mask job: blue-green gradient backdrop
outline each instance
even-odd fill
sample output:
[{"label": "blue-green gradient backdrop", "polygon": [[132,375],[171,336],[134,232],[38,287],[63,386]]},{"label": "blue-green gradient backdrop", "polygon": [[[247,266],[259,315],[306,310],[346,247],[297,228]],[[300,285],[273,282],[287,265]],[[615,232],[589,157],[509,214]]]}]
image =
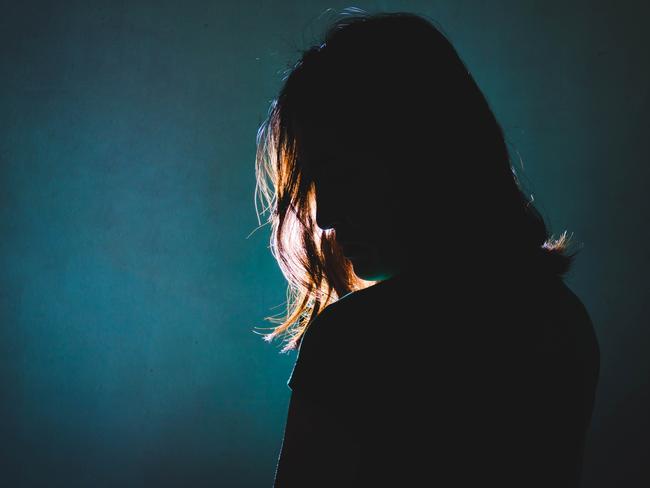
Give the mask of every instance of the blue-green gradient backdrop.
[{"label": "blue-green gradient backdrop", "polygon": [[[290,392],[285,383],[296,355],[280,355],[278,344],[263,343],[252,327],[270,325],[261,318],[283,311],[285,281],[268,249],[268,226],[247,237],[258,224],[253,203],[255,134],[287,68],[328,23],[324,9],[350,6],[340,1],[69,1],[61,2],[4,2],[0,14],[0,322],[0,485],[10,487],[262,487],[271,485]],[[482,87],[524,165],[527,185],[556,235],[567,228],[584,247],[568,280],[591,312],[602,347],[602,374],[585,463],[585,487],[649,487],[648,446],[649,431],[648,230],[648,1],[485,1],[359,2],[353,5],[371,10],[407,10],[425,14],[439,21]]]}]

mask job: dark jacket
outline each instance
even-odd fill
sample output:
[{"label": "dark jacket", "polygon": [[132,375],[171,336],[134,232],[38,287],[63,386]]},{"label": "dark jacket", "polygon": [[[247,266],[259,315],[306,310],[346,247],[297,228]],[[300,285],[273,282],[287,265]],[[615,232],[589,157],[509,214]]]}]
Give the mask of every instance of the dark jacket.
[{"label": "dark jacket", "polygon": [[580,299],[558,278],[505,277],[486,272],[434,282],[411,273],[400,275],[344,297],[323,311],[306,330],[289,383],[292,393],[284,440],[276,474],[275,487],[366,486],[440,486],[579,487],[586,434],[590,423],[599,371],[599,349],[592,322]]}]

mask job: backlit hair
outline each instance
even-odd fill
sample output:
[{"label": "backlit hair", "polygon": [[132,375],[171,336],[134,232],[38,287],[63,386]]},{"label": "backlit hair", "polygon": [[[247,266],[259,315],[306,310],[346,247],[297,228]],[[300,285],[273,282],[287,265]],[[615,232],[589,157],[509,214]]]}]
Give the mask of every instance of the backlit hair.
[{"label": "backlit hair", "polygon": [[[431,70],[449,92],[433,102],[425,117],[409,116],[416,124],[410,129],[388,126],[390,140],[403,151],[406,134],[428,135],[431,113],[441,112],[449,104],[444,121],[434,129],[447,131],[441,140],[456,141],[463,150],[462,172],[474,177],[462,182],[471,195],[482,194],[481,209],[490,210],[489,233],[483,220],[470,215],[472,229],[484,236],[480,246],[496,256],[499,249],[505,253],[498,258],[504,262],[515,257],[538,263],[540,272],[561,276],[570,268],[574,255],[565,255],[568,239],[565,231],[557,240],[550,237],[543,219],[521,189],[510,160],[503,133],[484,97],[447,38],[425,17],[403,12],[369,14],[359,9],[346,9],[326,32],[323,42],[306,50],[283,79],[284,83],[277,98],[272,101],[266,118],[257,132],[255,207],[259,217],[268,211],[266,222],[271,226],[270,249],[288,283],[286,312],[282,318],[265,317],[278,325],[263,337],[269,341],[276,337],[284,337],[284,352],[297,348],[304,331],[316,316],[342,296],[377,283],[359,278],[337,244],[333,230],[322,230],[316,225],[314,184],[300,157],[300,132],[322,113],[317,108],[329,103],[326,92],[331,91],[330,76],[340,74],[347,55],[361,49],[392,50],[401,47],[417,54],[414,69]],[[409,137],[409,154],[417,154],[421,159],[431,153],[431,147],[417,146],[413,141],[424,138]],[[379,110],[401,110],[401,103],[392,103],[389,94],[376,102]],[[425,90],[431,81],[427,78],[413,75],[414,87]],[[448,164],[444,170],[455,177],[461,165]],[[378,63],[389,63],[391,58],[379,52]],[[347,113],[340,113],[341,121],[345,120]],[[399,92],[401,98],[409,95]]]}]

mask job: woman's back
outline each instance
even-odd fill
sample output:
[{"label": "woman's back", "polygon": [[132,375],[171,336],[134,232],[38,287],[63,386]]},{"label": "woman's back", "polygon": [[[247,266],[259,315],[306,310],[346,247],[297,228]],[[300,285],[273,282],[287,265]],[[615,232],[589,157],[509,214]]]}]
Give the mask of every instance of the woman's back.
[{"label": "woman's back", "polygon": [[[395,483],[405,487],[412,483],[432,485],[446,479],[445,486],[466,486],[471,482],[496,482],[503,486],[578,486],[585,435],[591,416],[599,367],[599,350],[591,321],[580,300],[560,279],[499,279],[486,273],[425,286],[410,280],[414,275],[404,274],[349,295],[325,310],[305,333],[289,386],[340,427],[338,446],[353,445],[353,471],[338,479],[338,486],[366,486]],[[321,465],[336,480],[336,463],[324,458]],[[283,477],[284,468],[281,456],[276,483]],[[295,407],[289,416],[301,416]],[[311,440],[318,444],[317,428]]]}]

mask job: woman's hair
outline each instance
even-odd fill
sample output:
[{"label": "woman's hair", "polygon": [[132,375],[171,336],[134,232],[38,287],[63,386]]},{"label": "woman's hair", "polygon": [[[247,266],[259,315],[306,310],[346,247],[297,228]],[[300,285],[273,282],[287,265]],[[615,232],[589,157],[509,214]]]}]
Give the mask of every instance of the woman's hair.
[{"label": "woman's hair", "polygon": [[[462,251],[457,256],[479,255],[503,269],[517,268],[560,277],[569,270],[575,254],[566,255],[568,240],[565,232],[556,240],[549,235],[544,220],[523,192],[510,160],[503,132],[479,87],[447,38],[426,17],[404,12],[370,14],[355,8],[347,9],[326,31],[323,42],[302,52],[301,59],[286,72],[279,95],[271,103],[268,114],[257,133],[255,206],[258,217],[268,211],[271,228],[270,249],[288,283],[286,313],[283,318],[265,317],[278,325],[263,338],[268,341],[279,336],[286,338],[283,353],[297,347],[307,326],[328,306],[346,294],[377,283],[360,279],[336,242],[334,229],[322,230],[316,225],[315,189],[309,168],[301,156],[302,132],[327,127],[351,131],[364,150],[385,161],[400,158],[403,177],[395,179],[395,185],[408,185],[408,192],[422,194],[422,204],[446,209],[450,219],[437,221],[446,232],[434,242]],[[404,162],[418,170],[412,174]],[[264,205],[261,211],[257,208],[258,198]]]}]

